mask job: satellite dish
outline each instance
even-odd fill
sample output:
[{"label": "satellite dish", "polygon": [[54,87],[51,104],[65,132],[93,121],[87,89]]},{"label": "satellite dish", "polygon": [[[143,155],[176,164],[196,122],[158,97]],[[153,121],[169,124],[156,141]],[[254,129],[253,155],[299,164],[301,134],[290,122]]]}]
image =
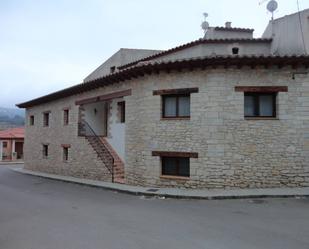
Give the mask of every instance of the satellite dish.
[{"label": "satellite dish", "polygon": [[209,24],[206,20],[207,16],[208,18],[208,13],[203,13],[205,20],[206,21],[202,22],[201,27],[204,31],[204,33],[206,33],[210,25]]},{"label": "satellite dish", "polygon": [[272,13],[278,8],[278,4],[275,0],[271,0],[267,5],[267,10]]}]

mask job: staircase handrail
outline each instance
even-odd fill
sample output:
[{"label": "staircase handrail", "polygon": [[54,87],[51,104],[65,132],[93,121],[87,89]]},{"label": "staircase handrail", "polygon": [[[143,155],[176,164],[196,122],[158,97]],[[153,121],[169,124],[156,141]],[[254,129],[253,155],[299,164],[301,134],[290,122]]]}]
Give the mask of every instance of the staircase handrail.
[{"label": "staircase handrail", "polygon": [[[114,182],[114,159],[112,155],[100,138],[89,124],[89,123],[85,121],[82,121],[78,123],[78,134],[79,136],[90,137],[95,138],[96,142],[100,144],[100,146],[104,149],[104,153],[105,157],[107,154],[107,158],[103,157],[102,161],[103,159],[104,164],[112,176],[112,182]],[[108,162],[112,162],[111,164]],[[88,130],[89,132],[89,133],[87,132]]]}]

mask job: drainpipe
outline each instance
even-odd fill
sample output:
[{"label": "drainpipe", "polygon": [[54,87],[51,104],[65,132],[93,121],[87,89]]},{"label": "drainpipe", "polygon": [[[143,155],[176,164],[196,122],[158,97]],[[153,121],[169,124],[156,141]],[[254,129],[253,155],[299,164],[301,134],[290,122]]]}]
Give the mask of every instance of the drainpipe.
[{"label": "drainpipe", "polygon": [[4,142],[0,141],[0,161],[2,161],[3,157],[3,143]]},{"label": "drainpipe", "polygon": [[13,156],[15,153],[14,154],[15,150],[15,140],[12,140],[12,144],[11,155],[11,159],[12,161],[15,160],[14,156]]}]

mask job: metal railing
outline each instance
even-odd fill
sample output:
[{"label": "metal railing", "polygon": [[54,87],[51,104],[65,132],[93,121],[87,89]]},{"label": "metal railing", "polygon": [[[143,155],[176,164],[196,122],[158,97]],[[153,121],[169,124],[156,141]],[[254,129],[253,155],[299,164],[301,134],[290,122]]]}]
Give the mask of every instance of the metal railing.
[{"label": "metal railing", "polygon": [[100,138],[86,121],[81,121],[78,125],[78,136],[82,136],[86,138],[101,159],[108,170],[111,174],[112,180],[113,183],[114,181],[114,159],[112,155]]}]

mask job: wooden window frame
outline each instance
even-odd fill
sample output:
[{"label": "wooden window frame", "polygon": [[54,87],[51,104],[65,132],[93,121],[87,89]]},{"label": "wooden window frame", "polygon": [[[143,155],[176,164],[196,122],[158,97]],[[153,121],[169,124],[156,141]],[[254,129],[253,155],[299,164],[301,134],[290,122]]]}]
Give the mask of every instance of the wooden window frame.
[{"label": "wooden window frame", "polygon": [[119,119],[120,123],[125,123],[125,110],[126,112],[125,105],[125,101],[121,101],[117,103],[119,112],[120,112]]},{"label": "wooden window frame", "polygon": [[198,153],[194,152],[183,152],[167,151],[152,151],[152,156],[167,157],[185,157],[194,158],[198,158]]},{"label": "wooden window frame", "polygon": [[[191,98],[190,94],[171,94],[167,95],[162,95],[162,118],[165,119],[190,119],[191,115]],[[183,116],[179,115],[179,98],[181,97],[189,97],[190,103],[190,115],[186,116]],[[174,116],[166,116],[165,113],[165,104],[166,98],[170,98],[168,97],[172,97],[176,98],[176,115]]]},{"label": "wooden window frame", "polygon": [[[190,178],[190,157],[170,157],[164,156],[162,157],[161,158],[161,177],[170,178],[168,177],[175,178]],[[166,166],[166,159],[172,159],[176,161],[176,174],[164,174],[164,169]],[[188,163],[187,167],[189,168],[189,175],[180,175],[180,160],[182,159],[187,159]]]},{"label": "wooden window frame", "polygon": [[8,146],[8,142],[7,141],[3,141],[2,144],[2,148],[7,148]]},{"label": "wooden window frame", "polygon": [[29,118],[29,124],[30,126],[34,126],[34,121],[35,123],[34,119],[34,115],[30,115]]},{"label": "wooden window frame", "polygon": [[286,86],[235,86],[235,91],[238,92],[255,93],[273,93],[284,92],[288,92],[288,87]]},{"label": "wooden window frame", "polygon": [[[276,106],[277,98],[277,92],[244,92],[244,98],[247,96],[253,96],[254,98],[254,115],[252,116],[246,116],[244,113],[244,117],[248,119],[253,118],[276,118],[277,116],[277,104]],[[260,96],[271,96],[273,97],[272,106],[273,112],[271,116],[264,116],[260,115],[260,109],[259,111],[260,103]]]},{"label": "wooden window frame", "polygon": [[50,113],[52,112],[49,111],[45,111],[47,112],[43,112],[43,127],[49,127],[50,125]]},{"label": "wooden window frame", "polygon": [[[198,153],[194,152],[184,152],[166,151],[152,151],[152,156],[159,156],[160,158],[161,171],[161,175],[160,178],[167,179],[182,180],[186,180],[190,179],[190,158],[198,158]],[[163,175],[162,158],[188,158],[189,160],[189,176],[165,175]]]},{"label": "wooden window frame", "polygon": [[197,93],[199,92],[199,88],[195,87],[196,88],[188,88],[172,89],[166,89],[154,90],[153,93],[154,97],[156,95],[173,95],[186,94]]},{"label": "wooden window frame", "polygon": [[67,108],[65,109],[63,109],[63,125],[65,126],[69,125],[69,109]]}]

